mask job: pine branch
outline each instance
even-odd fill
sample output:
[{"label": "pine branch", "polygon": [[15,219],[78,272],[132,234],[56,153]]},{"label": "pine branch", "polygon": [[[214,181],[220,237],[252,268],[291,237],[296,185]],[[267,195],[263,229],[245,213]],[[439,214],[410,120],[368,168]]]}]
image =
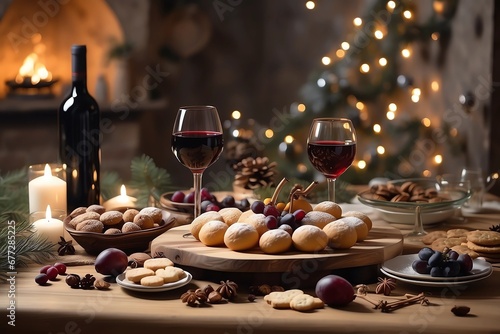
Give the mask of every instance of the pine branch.
[{"label": "pine branch", "polygon": [[147,206],[151,195],[156,201],[159,201],[161,194],[172,189],[171,178],[169,173],[165,169],[159,168],[156,166],[152,158],[146,155],[141,155],[143,156],[134,158],[131,163],[131,177],[130,186],[134,189],[137,200],[137,203],[139,207]]}]

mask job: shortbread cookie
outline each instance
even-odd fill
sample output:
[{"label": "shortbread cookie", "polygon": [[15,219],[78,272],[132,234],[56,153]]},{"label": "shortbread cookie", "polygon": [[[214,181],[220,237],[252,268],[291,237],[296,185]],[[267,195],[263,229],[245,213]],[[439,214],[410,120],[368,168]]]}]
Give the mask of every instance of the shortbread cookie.
[{"label": "shortbread cookie", "polygon": [[315,307],[314,297],[310,295],[306,294],[299,294],[301,295],[297,295],[291,299],[290,304],[290,308],[294,310],[301,311],[310,311],[314,309]]},{"label": "shortbread cookie", "polygon": [[172,261],[170,259],[166,258],[153,258],[145,261],[143,266],[147,269],[150,269],[155,272],[159,269],[164,269],[168,266],[172,266],[174,265]]},{"label": "shortbread cookie", "polygon": [[134,268],[127,271],[126,271],[125,275],[126,279],[132,282],[136,283],[140,283],[141,279],[148,276],[152,276],[156,273],[152,270],[144,268]]},{"label": "shortbread cookie", "polygon": [[466,237],[469,230],[458,228],[456,229],[451,229],[447,231],[447,236],[448,238],[459,237]]},{"label": "shortbread cookie", "polygon": [[432,231],[422,237],[422,242],[427,245],[431,245],[436,239],[442,238],[446,238],[447,236],[447,232],[445,231]]},{"label": "shortbread cookie", "polygon": [[320,298],[316,297],[314,297],[314,308],[316,309],[320,308],[324,308],[324,303]]},{"label": "shortbread cookie", "polygon": [[455,251],[459,254],[468,254],[470,257],[474,259],[478,257],[479,256],[478,253],[468,248],[466,244],[460,244],[462,245],[457,245],[450,248]]},{"label": "shortbread cookie", "polygon": [[298,289],[289,289],[291,290],[281,291],[276,291],[272,292],[264,297],[264,300],[274,308],[290,308],[290,302],[293,298],[294,297],[305,293],[302,290]]},{"label": "shortbread cookie", "polygon": [[467,247],[470,249],[475,251],[479,253],[493,254],[497,254],[500,253],[500,246],[484,246],[476,244],[470,241],[467,242]]},{"label": "shortbread cookie", "polygon": [[500,232],[492,231],[483,231],[475,230],[477,231],[472,231],[467,233],[467,240],[477,245],[486,246],[500,246]]},{"label": "shortbread cookie", "polygon": [[430,246],[433,250],[442,251],[446,248],[452,248],[453,246],[457,246],[467,241],[466,237],[456,237],[452,238],[441,238],[434,240]]},{"label": "shortbread cookie", "polygon": [[164,280],[162,277],[156,276],[145,276],[147,277],[143,277],[140,281],[140,284],[144,286],[161,286],[164,284]]},{"label": "shortbread cookie", "polygon": [[160,277],[163,278],[164,283],[170,283],[175,282],[179,280],[179,276],[178,273],[174,268],[169,266],[170,267],[167,267],[156,270],[155,275]]}]

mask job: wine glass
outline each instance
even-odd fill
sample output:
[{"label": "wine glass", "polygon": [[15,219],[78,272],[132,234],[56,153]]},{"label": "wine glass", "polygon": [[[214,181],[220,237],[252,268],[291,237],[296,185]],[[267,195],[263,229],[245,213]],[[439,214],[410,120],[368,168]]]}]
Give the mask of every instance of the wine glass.
[{"label": "wine glass", "polygon": [[201,188],[203,172],[218,159],[223,149],[223,135],[222,128],[218,113],[216,108],[212,106],[186,106],[179,108],[175,121],[172,133],[171,146],[172,151],[181,164],[190,169],[193,175],[194,181],[194,219],[201,214]]},{"label": "wine glass", "polygon": [[313,166],[327,178],[328,192],[328,200],[335,202],[335,180],[349,168],[353,161],[356,153],[356,136],[354,127],[351,121],[345,118],[318,118],[313,120],[307,141],[307,150],[309,159]]}]

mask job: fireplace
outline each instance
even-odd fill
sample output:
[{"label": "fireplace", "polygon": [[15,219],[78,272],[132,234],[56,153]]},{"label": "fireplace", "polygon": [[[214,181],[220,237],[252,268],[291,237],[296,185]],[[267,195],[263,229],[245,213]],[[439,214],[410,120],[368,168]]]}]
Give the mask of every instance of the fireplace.
[{"label": "fireplace", "polygon": [[[111,93],[120,69],[119,62],[109,56],[113,50],[124,45],[127,40],[135,38],[132,36],[126,36],[123,21],[136,27],[135,21],[145,12],[133,7],[145,7],[136,1],[128,1],[124,4],[119,0],[12,0],[0,10],[0,100],[15,95],[37,95],[42,96],[47,94],[58,96],[65,92],[71,82],[71,58],[70,49],[72,44],[87,44],[88,82],[89,91],[94,95],[97,81],[104,78],[109,90]],[[33,57],[50,74],[42,79],[38,73],[21,74],[20,70],[26,66],[26,61],[33,62]],[[132,13],[133,17],[123,17],[124,13]]]}]

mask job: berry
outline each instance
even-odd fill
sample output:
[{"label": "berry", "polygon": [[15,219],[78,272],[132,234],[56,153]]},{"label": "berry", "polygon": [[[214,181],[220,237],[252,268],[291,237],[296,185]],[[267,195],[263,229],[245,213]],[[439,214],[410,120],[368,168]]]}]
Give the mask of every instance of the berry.
[{"label": "berry", "polygon": [[61,263],[55,263],[54,266],[58,271],[58,274],[61,275],[65,274],[66,273],[66,269],[67,269],[65,264]]},{"label": "berry", "polygon": [[181,191],[175,191],[171,197],[171,201],[179,203],[181,203],[183,202],[186,195]]},{"label": "berry", "polygon": [[265,220],[267,228],[270,229],[276,229],[278,226],[278,219],[274,216],[266,216]]},{"label": "berry", "polygon": [[212,202],[208,200],[205,200],[201,202],[201,211],[204,212],[208,211],[207,209],[208,205],[211,205],[212,203]]},{"label": "berry", "polygon": [[428,247],[424,247],[418,252],[418,256],[421,260],[426,261],[428,261],[430,257],[434,254],[434,250]]},{"label": "berry", "polygon": [[220,211],[220,207],[217,204],[211,203],[206,206],[206,210],[204,211],[216,211],[216,212]]},{"label": "berry", "polygon": [[39,272],[40,273],[46,274],[47,270],[51,267],[53,266],[51,265],[46,265],[42,267]]},{"label": "berry", "polygon": [[239,208],[243,211],[245,211],[249,209],[250,208],[250,204],[248,199],[246,198],[245,198],[241,200],[239,204]]},{"label": "berry", "polygon": [[294,211],[293,215],[295,216],[295,221],[298,222],[299,222],[305,217],[306,213],[303,209],[299,209],[295,211]]},{"label": "berry", "polygon": [[207,188],[202,188],[200,192],[202,202],[204,200],[213,200],[213,199],[212,195]]},{"label": "berry", "polygon": [[290,213],[288,213],[281,217],[280,223],[283,224],[291,226],[294,231],[297,226],[296,222],[296,219],[294,215]]},{"label": "berry", "polygon": [[194,194],[195,196],[194,192],[191,192],[184,197],[184,201],[182,202],[187,203],[194,203]]},{"label": "berry", "polygon": [[432,267],[438,267],[442,264],[443,260],[443,256],[441,252],[439,251],[435,251],[434,254],[432,254],[428,260],[428,264]]},{"label": "berry", "polygon": [[225,207],[234,207],[235,205],[235,200],[233,196],[229,195],[225,197],[224,197],[222,201],[222,206]]},{"label": "berry", "polygon": [[265,204],[261,201],[254,201],[251,206],[251,210],[255,213],[263,213],[265,206]]},{"label": "berry", "polygon": [[48,280],[48,276],[44,273],[39,273],[35,278],[35,282],[40,285],[44,285],[46,284]]},{"label": "berry", "polygon": [[276,217],[276,218],[280,216],[280,213],[277,208],[273,205],[266,205],[263,211],[263,214],[266,216],[272,216]]},{"label": "berry", "polygon": [[57,276],[58,276],[59,272],[57,268],[53,266],[51,266],[51,267],[47,269],[46,274],[49,280],[53,281],[56,280]]}]

